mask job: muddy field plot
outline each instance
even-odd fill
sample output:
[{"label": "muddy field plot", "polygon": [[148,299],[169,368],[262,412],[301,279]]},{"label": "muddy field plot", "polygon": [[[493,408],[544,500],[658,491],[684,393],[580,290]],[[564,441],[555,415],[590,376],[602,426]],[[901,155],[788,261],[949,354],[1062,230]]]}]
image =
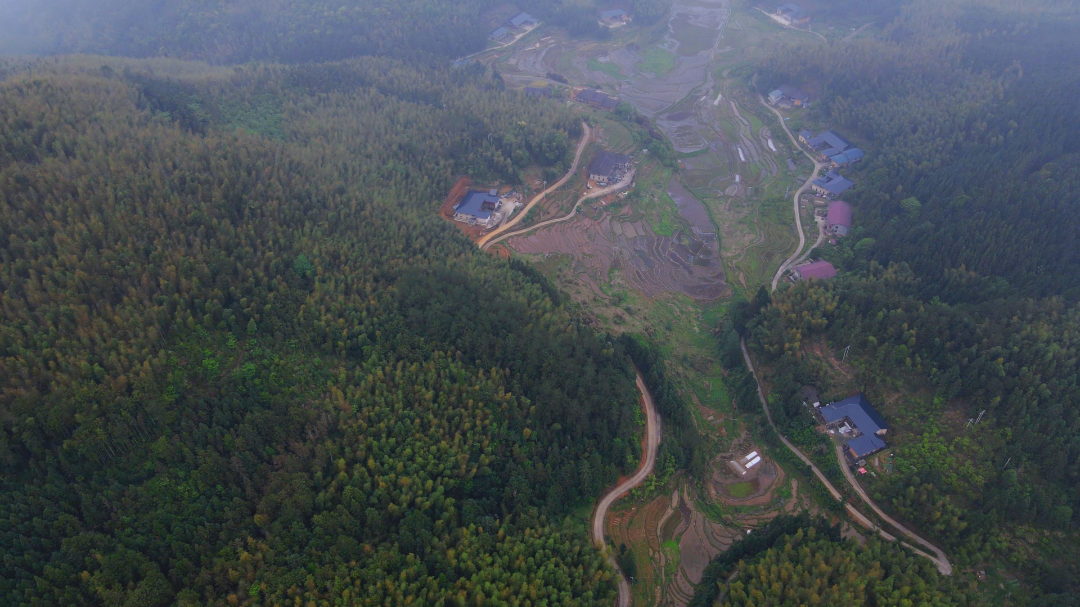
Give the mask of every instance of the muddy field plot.
[{"label": "muddy field plot", "polygon": [[574,258],[574,272],[578,279],[590,285],[598,296],[605,297],[599,285],[609,283],[613,271],[617,271],[630,287],[649,297],[665,292],[679,292],[698,300],[712,300],[726,296],[729,292],[724,276],[715,235],[696,234],[678,229],[671,237],[656,234],[645,220],[629,221],[627,217],[606,212],[599,219],[580,215],[572,220],[509,239],[506,244],[517,253],[531,255],[563,254]]}]

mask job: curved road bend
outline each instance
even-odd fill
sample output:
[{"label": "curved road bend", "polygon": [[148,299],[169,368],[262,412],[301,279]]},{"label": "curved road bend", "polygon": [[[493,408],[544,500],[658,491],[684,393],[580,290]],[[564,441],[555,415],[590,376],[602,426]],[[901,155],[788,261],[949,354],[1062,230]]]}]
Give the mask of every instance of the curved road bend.
[{"label": "curved road bend", "polygon": [[[836,449],[837,456],[841,459],[840,466],[849,482],[863,501],[883,520],[912,540],[933,552],[933,556],[906,543],[903,544],[918,554],[931,560],[943,575],[952,575],[952,566],[944,553],[925,540],[904,527],[880,510],[869,498],[854,478],[849,468],[844,464],[839,445]],[[815,475],[825,486],[836,501],[843,501],[841,494],[812,462],[797,448],[778,432],[774,423],[746,346],[745,339],[741,339],[741,346],[744,359],[756,382],[759,397],[769,423],[784,445],[802,461],[809,466]],[[887,541],[894,541],[896,538],[876,525],[850,504],[844,504],[848,513],[865,527],[875,530]]]},{"label": "curved road bend", "polygon": [[[599,547],[604,548],[604,523],[607,512],[613,503],[625,493],[641,484],[653,471],[661,434],[660,421],[655,410],[655,405],[641,374],[637,372],[636,385],[642,397],[642,401],[646,411],[646,434],[645,457],[639,469],[631,476],[611,490],[601,498],[594,512],[592,524],[592,534],[593,540]],[[609,561],[619,573],[618,582],[618,607],[630,607],[631,601],[629,584],[617,565],[613,554],[608,554]]]},{"label": "curved road bend", "polygon": [[522,220],[534,206],[544,199],[549,193],[561,187],[570,180],[578,169],[581,157],[592,135],[591,129],[586,122],[582,122],[583,134],[577,148],[572,166],[568,172],[558,181],[536,196],[519,212],[512,218],[496,229],[480,238],[477,243],[481,249],[485,249],[492,238],[507,231]]},{"label": "curved road bend", "polygon": [[[575,216],[581,204],[587,200],[604,196],[624,188],[632,182],[635,173],[632,169],[618,183],[582,196],[567,215],[546,220],[513,232],[504,232],[495,237],[488,240],[480,247],[485,249],[505,239],[526,233],[533,230],[553,224],[567,221]],[[491,236],[496,236],[494,231]]]},{"label": "curved road bend", "polygon": [[801,215],[799,208],[799,199],[802,193],[811,186],[812,180],[816,178],[823,165],[801,147],[788,128],[783,116],[774,108],[766,103],[763,97],[759,94],[759,99],[763,105],[776,115],[782,127],[794,146],[802,152],[814,165],[814,170],[809,178],[795,193],[793,199],[793,206],[799,240],[799,245],[795,252],[781,264],[771,283],[771,290],[775,291],[784,272],[791,267],[799,257],[806,243],[805,235],[802,228]]}]

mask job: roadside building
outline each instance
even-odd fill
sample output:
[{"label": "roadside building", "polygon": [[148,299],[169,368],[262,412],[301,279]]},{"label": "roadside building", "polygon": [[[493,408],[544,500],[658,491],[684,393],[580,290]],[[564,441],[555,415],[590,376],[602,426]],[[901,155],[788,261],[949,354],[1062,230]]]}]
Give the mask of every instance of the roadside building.
[{"label": "roadside building", "polygon": [[830,130],[808,140],[807,145],[817,152],[822,159],[827,159],[854,147],[850,142],[835,132]]},{"label": "roadside building", "polygon": [[809,145],[809,141],[813,138],[812,132],[805,130],[799,132],[798,136],[801,143],[805,145]]},{"label": "roadside building", "polygon": [[792,281],[803,281],[812,279],[821,280],[826,280],[837,276],[837,272],[834,266],[830,263],[826,261],[818,261],[794,267],[792,271]]},{"label": "roadside building", "polygon": [[493,189],[488,191],[469,191],[454,208],[455,212],[454,220],[471,225],[479,225],[486,228],[497,223],[501,218],[500,212],[503,206],[497,190]]},{"label": "roadside building", "polygon": [[812,182],[812,187],[814,191],[830,198],[835,198],[855,185],[854,183],[844,177],[833,171],[828,171],[825,176],[816,178]]},{"label": "roadside building", "polygon": [[808,12],[798,5],[794,3],[786,3],[776,8],[774,12],[782,23],[789,25],[804,25],[810,22],[811,18]]},{"label": "roadside building", "polygon": [[525,87],[524,93],[527,97],[542,98],[552,98],[552,89],[549,87]]},{"label": "roadside building", "polygon": [[769,93],[768,99],[770,104],[788,107],[792,106],[801,107],[809,106],[810,96],[800,89],[789,85],[783,85]]},{"label": "roadside building", "polygon": [[504,42],[512,38],[512,37],[508,29],[504,27],[499,27],[491,32],[489,35],[489,39],[498,42]]},{"label": "roadside building", "polygon": [[538,22],[535,18],[527,13],[523,12],[508,20],[508,24],[515,29],[522,29],[535,27]]},{"label": "roadside building", "polygon": [[631,158],[628,156],[611,152],[605,150],[601,150],[589,166],[589,178],[593,181],[603,183],[612,183],[620,180],[630,166]]},{"label": "roadside building", "polygon": [[843,201],[838,200],[829,203],[826,221],[826,234],[830,236],[837,237],[847,236],[850,232],[852,225],[852,209],[851,205]]},{"label": "roadside building", "polygon": [[888,430],[889,426],[863,394],[860,393],[846,399],[832,403],[818,409],[821,419],[829,429],[840,434],[841,438],[846,439],[843,449],[848,460],[852,464],[887,447],[884,438]]},{"label": "roadside building", "polygon": [[604,10],[600,12],[600,21],[608,26],[626,24],[630,19],[629,13],[622,9]]},{"label": "roadside building", "polygon": [[576,94],[576,99],[589,105],[595,108],[611,111],[618,107],[620,101],[618,98],[610,96],[602,92],[591,89],[584,89]]},{"label": "roadside building", "polygon": [[858,148],[852,148],[840,153],[827,158],[834,168],[844,167],[859,161],[864,157],[864,153]]}]

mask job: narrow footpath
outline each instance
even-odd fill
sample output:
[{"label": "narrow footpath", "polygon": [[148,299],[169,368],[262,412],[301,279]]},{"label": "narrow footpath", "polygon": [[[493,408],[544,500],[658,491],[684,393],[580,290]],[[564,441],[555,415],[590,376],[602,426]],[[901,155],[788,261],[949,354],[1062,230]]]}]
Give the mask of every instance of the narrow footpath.
[{"label": "narrow footpath", "polygon": [[[939,549],[897,522],[880,510],[870,499],[858,483],[845,463],[839,445],[836,452],[847,479],[860,497],[881,519],[912,540],[930,550],[933,555],[927,553],[904,542],[900,542],[915,553],[932,561],[943,575],[951,575],[953,569],[945,554]],[[843,503],[843,497],[835,487],[809,459],[779,432],[772,418],[758,378],[749,355],[744,337],[741,341],[741,347],[744,359],[757,384],[758,395],[769,423],[783,444],[802,461],[809,466],[813,473],[825,486],[834,499]],[[851,505],[845,503],[845,510],[862,525],[877,532],[888,541],[895,541],[896,537],[883,530]]]},{"label": "narrow footpath", "polygon": [[[635,473],[611,490],[600,499],[594,512],[592,524],[592,537],[595,544],[604,550],[604,526],[606,515],[612,504],[627,492],[641,484],[653,471],[661,435],[660,421],[655,409],[655,405],[641,374],[637,372],[636,384],[642,398],[642,403],[646,413],[646,433],[645,456],[641,465]],[[618,584],[618,607],[631,607],[630,585],[616,563],[613,553],[608,553],[608,560],[619,573]]]},{"label": "narrow footpath", "polygon": [[[802,226],[799,199],[802,193],[810,187],[823,165],[801,147],[790,131],[782,114],[766,102],[759,93],[759,101],[776,116],[785,132],[794,146],[802,152],[814,165],[814,170],[807,180],[795,193],[793,197],[793,207],[799,241],[799,245],[793,254],[781,264],[773,278],[770,290],[775,291],[782,276],[799,258],[806,243],[805,235]],[[819,234],[818,245],[824,235]]]},{"label": "narrow footpath", "polygon": [[477,243],[481,249],[485,249],[491,240],[499,235],[507,232],[518,223],[540,202],[550,193],[560,188],[571,179],[578,169],[582,155],[592,136],[592,131],[587,123],[582,122],[583,134],[576,150],[573,163],[569,171],[559,180],[537,195],[521,210],[513,217],[502,225],[479,239]]}]

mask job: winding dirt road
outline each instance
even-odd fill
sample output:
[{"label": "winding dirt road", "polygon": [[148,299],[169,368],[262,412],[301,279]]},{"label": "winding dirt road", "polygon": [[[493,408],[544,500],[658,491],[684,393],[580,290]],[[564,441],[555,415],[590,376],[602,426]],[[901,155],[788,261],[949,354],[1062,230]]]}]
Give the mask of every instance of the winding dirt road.
[{"label": "winding dirt road", "polygon": [[[631,476],[611,490],[600,499],[594,512],[592,524],[592,535],[594,543],[604,549],[604,523],[606,515],[612,504],[630,490],[639,485],[653,472],[661,436],[661,425],[655,409],[655,405],[641,374],[637,372],[636,384],[641,395],[646,414],[646,434],[645,457],[639,469]],[[608,560],[620,574],[618,581],[618,607],[631,607],[631,598],[629,584],[617,565],[613,554],[609,553]]]},{"label": "winding dirt road", "polygon": [[[863,501],[883,520],[907,537],[930,550],[932,555],[905,542],[900,542],[915,553],[932,561],[942,575],[951,575],[953,568],[946,555],[942,551],[891,518],[877,507],[857,482],[843,458],[841,447],[837,444],[836,453],[840,461],[840,466],[849,482]],[[746,346],[745,337],[741,341],[741,347],[745,362],[756,382],[758,395],[769,423],[783,444],[802,461],[809,466],[813,473],[825,486],[834,499],[843,503],[843,497],[835,487],[811,461],[779,432],[774,423]],[[895,541],[896,537],[882,529],[850,504],[845,503],[845,510],[863,526],[877,532],[887,541]]]},{"label": "winding dirt road", "polygon": [[[581,204],[587,200],[601,197],[627,187],[632,182],[635,171],[631,170],[618,182],[605,188],[594,191],[581,197],[568,214],[540,222],[513,232],[503,233],[481,244],[481,248],[485,249],[505,239],[532,231],[550,225],[566,221],[573,218],[576,214]],[[492,236],[496,236],[493,231]]]},{"label": "winding dirt road", "polygon": [[759,94],[759,101],[777,117],[782,127],[794,146],[802,152],[814,165],[814,170],[808,179],[795,193],[793,197],[793,209],[800,243],[794,253],[781,264],[773,278],[770,290],[775,291],[781,278],[786,270],[790,268],[800,256],[806,243],[805,235],[802,227],[801,214],[799,208],[799,197],[810,187],[823,165],[801,147],[788,128],[783,116],[779,111],[767,104],[763,97]]},{"label": "winding dirt road", "polygon": [[561,187],[572,178],[578,169],[582,155],[592,136],[592,131],[587,123],[582,122],[583,134],[575,153],[575,157],[571,168],[562,178],[534,197],[526,206],[507,222],[479,239],[477,243],[481,249],[485,249],[491,240],[499,235],[507,232],[518,223],[540,202],[550,193]]}]

